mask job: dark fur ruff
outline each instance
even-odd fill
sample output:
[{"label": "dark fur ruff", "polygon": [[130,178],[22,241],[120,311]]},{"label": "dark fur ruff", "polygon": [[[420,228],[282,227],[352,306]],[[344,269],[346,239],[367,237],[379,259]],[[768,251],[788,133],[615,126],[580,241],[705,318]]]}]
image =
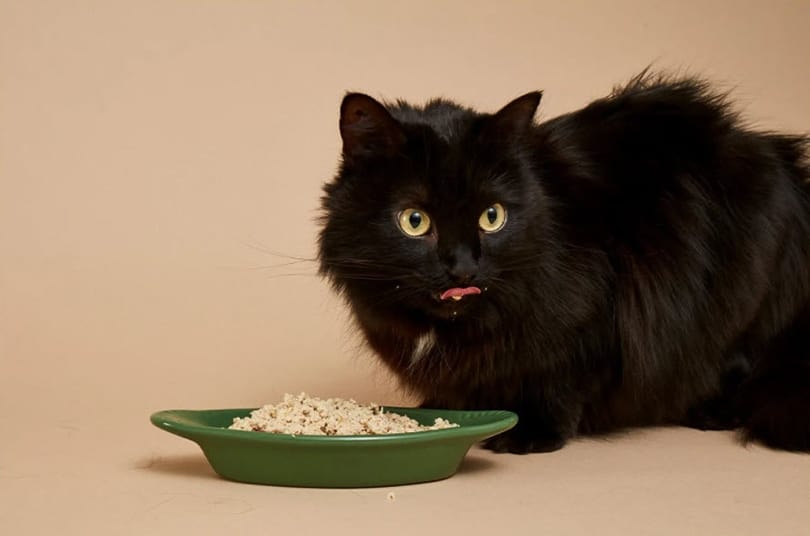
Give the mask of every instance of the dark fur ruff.
[{"label": "dark fur ruff", "polygon": [[[441,99],[418,108],[401,102],[386,106],[362,94],[347,94],[340,109],[344,159],[336,178],[325,186],[320,251],[321,271],[347,300],[368,343],[406,387],[424,397],[424,405],[448,408],[499,408],[515,410],[521,418],[516,428],[487,442],[497,451],[525,452],[555,450],[577,434],[603,433],[630,426],[680,424],[707,429],[741,429],[744,438],[787,450],[810,451],[810,175],[807,138],[749,130],[703,80],[641,76],[585,108],[538,125],[532,121],[541,93],[526,94],[494,114],[482,114]],[[432,216],[431,232],[417,238],[406,236],[397,225],[398,213],[415,207]],[[479,214],[495,202],[507,208],[507,222],[499,233],[479,231]],[[457,302],[437,299],[446,288],[475,285],[485,291]]]}]

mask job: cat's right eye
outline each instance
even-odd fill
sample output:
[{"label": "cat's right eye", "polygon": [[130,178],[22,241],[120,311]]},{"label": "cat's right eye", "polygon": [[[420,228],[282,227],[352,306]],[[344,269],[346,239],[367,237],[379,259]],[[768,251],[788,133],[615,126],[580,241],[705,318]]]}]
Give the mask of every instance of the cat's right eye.
[{"label": "cat's right eye", "polygon": [[403,233],[411,237],[419,237],[427,234],[431,226],[431,220],[427,213],[417,209],[409,208],[400,212],[398,216],[398,224]]},{"label": "cat's right eye", "polygon": [[489,207],[480,215],[479,222],[479,226],[485,233],[494,233],[500,231],[506,223],[506,209],[500,203],[496,203]]}]

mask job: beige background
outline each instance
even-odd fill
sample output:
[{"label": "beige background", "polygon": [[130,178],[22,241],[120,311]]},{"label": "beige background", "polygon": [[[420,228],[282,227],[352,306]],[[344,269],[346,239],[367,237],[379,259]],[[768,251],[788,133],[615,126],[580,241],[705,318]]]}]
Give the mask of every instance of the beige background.
[{"label": "beige background", "polygon": [[338,150],[337,106],[346,89],[419,101],[442,94],[489,111],[530,89],[545,89],[542,118],[577,108],[652,62],[657,66],[706,74],[734,92],[753,122],[771,128],[810,131],[810,4],[806,1],[427,2],[135,1],[0,1],[0,418],[0,534],[133,534],[297,531],[322,527],[341,534],[359,522],[378,524],[388,532],[469,532],[502,527],[504,534],[810,534],[810,457],[737,446],[729,434],[654,429],[604,441],[583,440],[551,455],[499,456],[475,449],[459,475],[444,482],[396,488],[396,502],[386,501],[387,489],[349,491],[288,489],[234,484],[214,477],[195,445],[150,427],[147,415],[160,408],[258,406],[292,390],[392,403],[409,402],[352,336],[345,308],[316,276],[313,262],[288,265],[270,252],[313,257],[319,189],[335,170]]}]

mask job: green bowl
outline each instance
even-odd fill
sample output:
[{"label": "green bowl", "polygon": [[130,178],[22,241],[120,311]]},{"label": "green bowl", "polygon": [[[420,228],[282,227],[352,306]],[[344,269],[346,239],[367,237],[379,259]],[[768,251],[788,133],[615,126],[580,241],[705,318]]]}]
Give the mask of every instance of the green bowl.
[{"label": "green bowl", "polygon": [[507,411],[464,411],[387,407],[386,411],[402,414],[417,420],[421,424],[432,424],[437,416],[458,424],[457,428],[401,434],[354,436],[302,436],[227,429],[235,417],[246,417],[253,409],[185,410],[167,410],[151,414],[151,422],[161,429],[196,442],[215,471],[224,478],[251,483],[306,487],[367,487],[397,485],[438,480],[452,476],[458,469],[466,453],[473,444],[512,428],[517,422],[517,415]]}]

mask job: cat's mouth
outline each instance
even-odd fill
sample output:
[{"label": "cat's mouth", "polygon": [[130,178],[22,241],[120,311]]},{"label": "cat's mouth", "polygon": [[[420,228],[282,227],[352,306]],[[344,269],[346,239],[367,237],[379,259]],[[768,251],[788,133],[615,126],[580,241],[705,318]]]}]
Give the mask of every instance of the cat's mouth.
[{"label": "cat's mouth", "polygon": [[451,300],[456,301],[462,300],[465,296],[481,294],[481,289],[477,287],[472,286],[463,288],[457,287],[448,289],[441,293],[439,297],[441,301]]}]

